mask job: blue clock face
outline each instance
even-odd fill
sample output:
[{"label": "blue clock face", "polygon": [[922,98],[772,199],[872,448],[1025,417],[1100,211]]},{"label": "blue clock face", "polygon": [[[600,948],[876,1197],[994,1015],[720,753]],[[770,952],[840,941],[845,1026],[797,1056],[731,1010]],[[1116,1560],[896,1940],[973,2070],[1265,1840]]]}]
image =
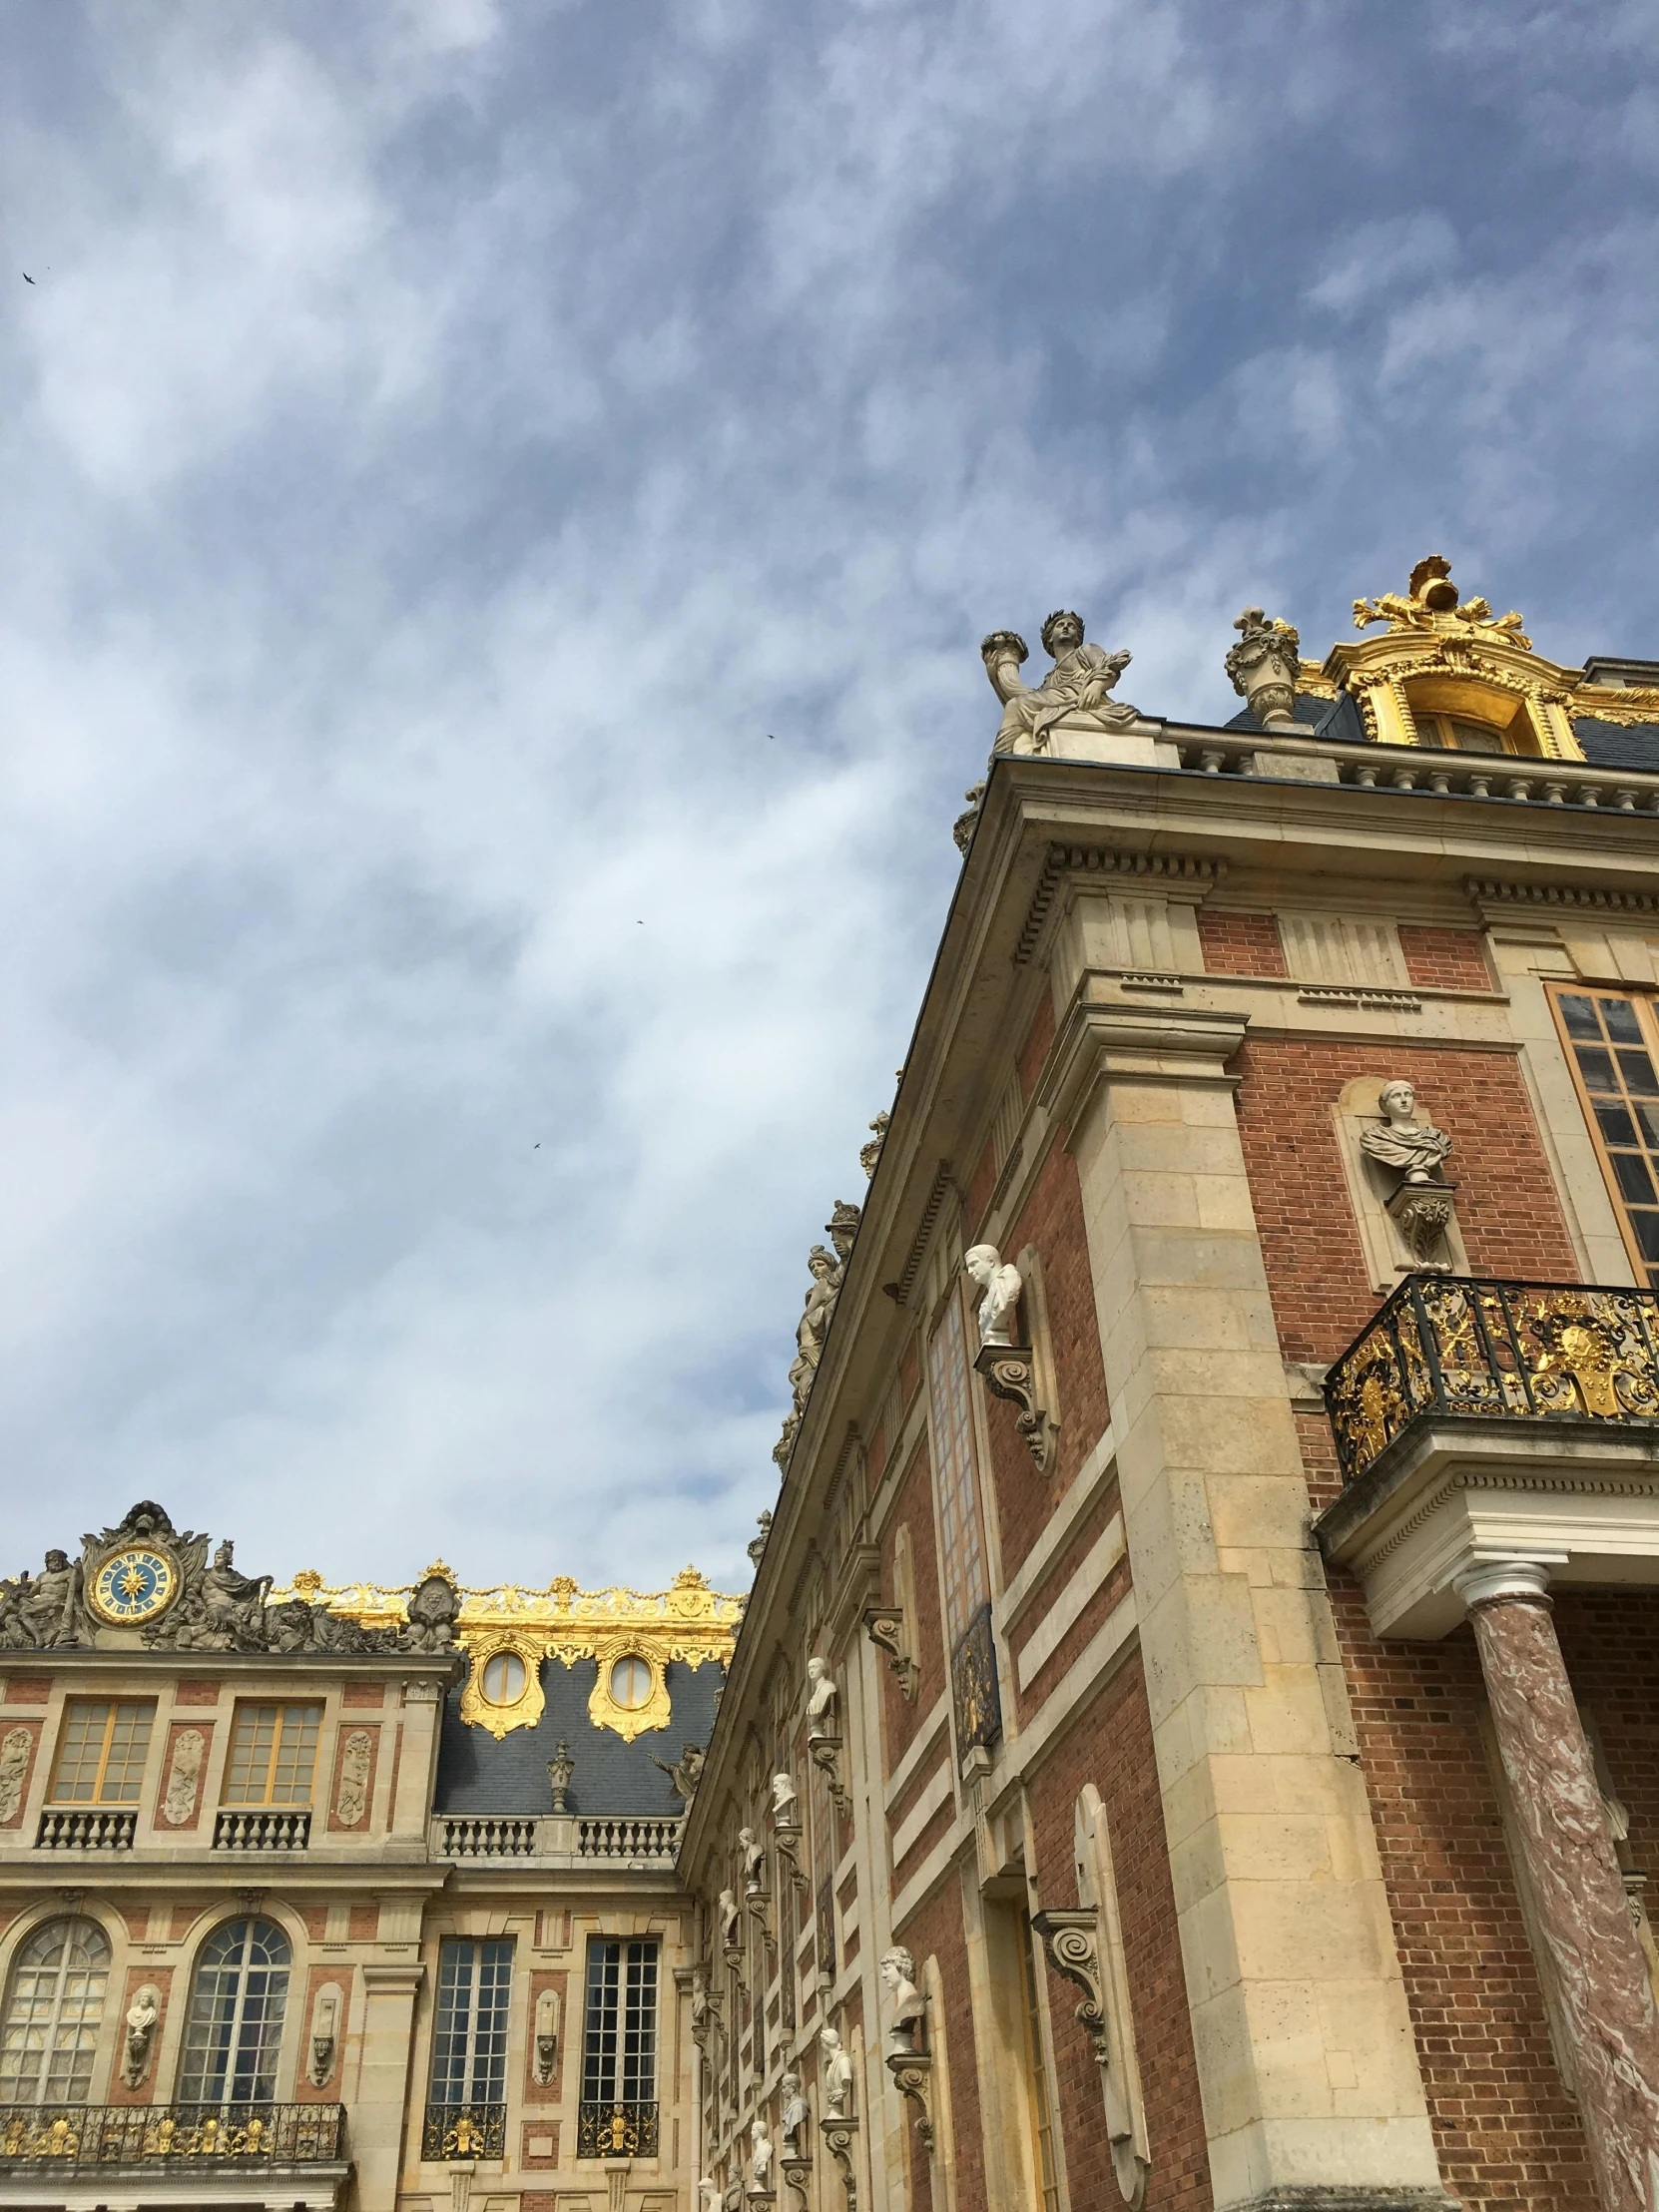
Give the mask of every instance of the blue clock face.
[{"label": "blue clock face", "polygon": [[91,1593],[94,1607],[101,1616],[112,1623],[132,1623],[150,1620],[166,1609],[177,1592],[178,1580],[175,1563],[161,1551],[143,1545],[125,1548],[106,1559],[96,1574]]}]

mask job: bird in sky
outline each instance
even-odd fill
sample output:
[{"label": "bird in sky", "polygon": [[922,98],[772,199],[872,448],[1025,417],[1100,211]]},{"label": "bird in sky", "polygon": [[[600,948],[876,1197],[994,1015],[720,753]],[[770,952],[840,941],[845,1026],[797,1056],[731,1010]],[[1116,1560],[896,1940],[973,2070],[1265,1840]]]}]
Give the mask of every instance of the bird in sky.
[{"label": "bird in sky", "polygon": [[36,281],[33,277],[29,276],[27,272],[22,273],[25,281],[34,285]]}]

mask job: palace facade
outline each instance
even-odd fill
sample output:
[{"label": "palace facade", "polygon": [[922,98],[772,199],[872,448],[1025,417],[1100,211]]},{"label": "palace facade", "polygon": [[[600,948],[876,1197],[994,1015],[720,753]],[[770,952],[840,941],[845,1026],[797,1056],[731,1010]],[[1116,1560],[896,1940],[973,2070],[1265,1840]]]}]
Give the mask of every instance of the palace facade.
[{"label": "palace facade", "polygon": [[1292,627],[1251,608],[1217,673],[1246,703],[1229,721],[1173,723],[1115,699],[1126,662],[1054,615],[1040,685],[1014,632],[984,641],[1002,729],[956,832],[964,861],[891,1112],[877,1117],[864,1207],[836,1204],[803,1312],[775,1497],[746,1601],[718,1595],[690,1568],[663,1594],[466,1588],[440,1563],[408,1590],[268,1584],[148,1503],[0,1592],[0,2201],[45,2207],[357,2206],[371,2212],[1048,2212],[1653,2211],[1659,2166],[1659,1962],[1645,1897],[1659,1815],[1659,663],[1556,664],[1430,558],[1401,593],[1356,602],[1357,637],[1311,663]]}]

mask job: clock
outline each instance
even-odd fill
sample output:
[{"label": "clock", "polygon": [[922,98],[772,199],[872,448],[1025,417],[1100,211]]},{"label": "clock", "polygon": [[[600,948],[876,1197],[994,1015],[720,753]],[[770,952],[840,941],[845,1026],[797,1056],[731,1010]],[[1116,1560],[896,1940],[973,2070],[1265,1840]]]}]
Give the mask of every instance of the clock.
[{"label": "clock", "polygon": [[91,1605],[100,1618],[115,1626],[150,1622],[165,1612],[179,1592],[178,1565],[164,1550],[148,1545],[128,1545],[109,1555],[99,1567],[88,1591]]}]

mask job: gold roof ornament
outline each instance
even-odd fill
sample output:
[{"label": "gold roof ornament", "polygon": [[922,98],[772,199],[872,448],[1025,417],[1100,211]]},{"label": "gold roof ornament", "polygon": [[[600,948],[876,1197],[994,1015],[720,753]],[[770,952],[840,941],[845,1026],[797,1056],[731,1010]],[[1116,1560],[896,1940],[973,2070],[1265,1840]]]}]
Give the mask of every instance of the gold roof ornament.
[{"label": "gold roof ornament", "polygon": [[1500,617],[1492,617],[1489,603],[1479,596],[1459,604],[1457,589],[1451,580],[1449,563],[1443,555],[1432,554],[1419,561],[1411,572],[1405,598],[1386,592],[1374,601],[1363,598],[1354,600],[1354,625],[1360,631],[1384,620],[1394,629],[1436,629],[1443,623],[1484,629],[1509,635],[1522,650],[1530,650],[1531,640],[1522,632],[1522,615],[1512,610]]},{"label": "gold roof ornament", "polygon": [[[539,1680],[541,1661],[552,1655],[568,1666],[588,1657],[600,1662],[600,1677],[590,1704],[590,1718],[630,1740],[644,1730],[665,1727],[670,1718],[665,1668],[673,1660],[697,1670],[707,1661],[728,1665],[746,1601],[714,1590],[694,1565],[681,1570],[667,1590],[643,1593],[620,1585],[584,1592],[570,1576],[555,1576],[543,1590],[515,1585],[463,1586],[449,1567],[438,1561],[410,1586],[325,1585],[314,1569],[299,1570],[288,1589],[272,1592],[273,1604],[294,1594],[365,1627],[401,1627],[413,1591],[434,1574],[452,1582],[460,1597],[453,1638],[468,1656],[468,1677],[462,1693],[462,1718],[500,1737],[511,1729],[534,1725],[545,1706]],[[626,1707],[610,1694],[611,1675],[619,1659],[641,1658],[649,1672],[649,1692],[642,1704]],[[503,1657],[519,1663],[489,1672],[492,1662]]]}]

